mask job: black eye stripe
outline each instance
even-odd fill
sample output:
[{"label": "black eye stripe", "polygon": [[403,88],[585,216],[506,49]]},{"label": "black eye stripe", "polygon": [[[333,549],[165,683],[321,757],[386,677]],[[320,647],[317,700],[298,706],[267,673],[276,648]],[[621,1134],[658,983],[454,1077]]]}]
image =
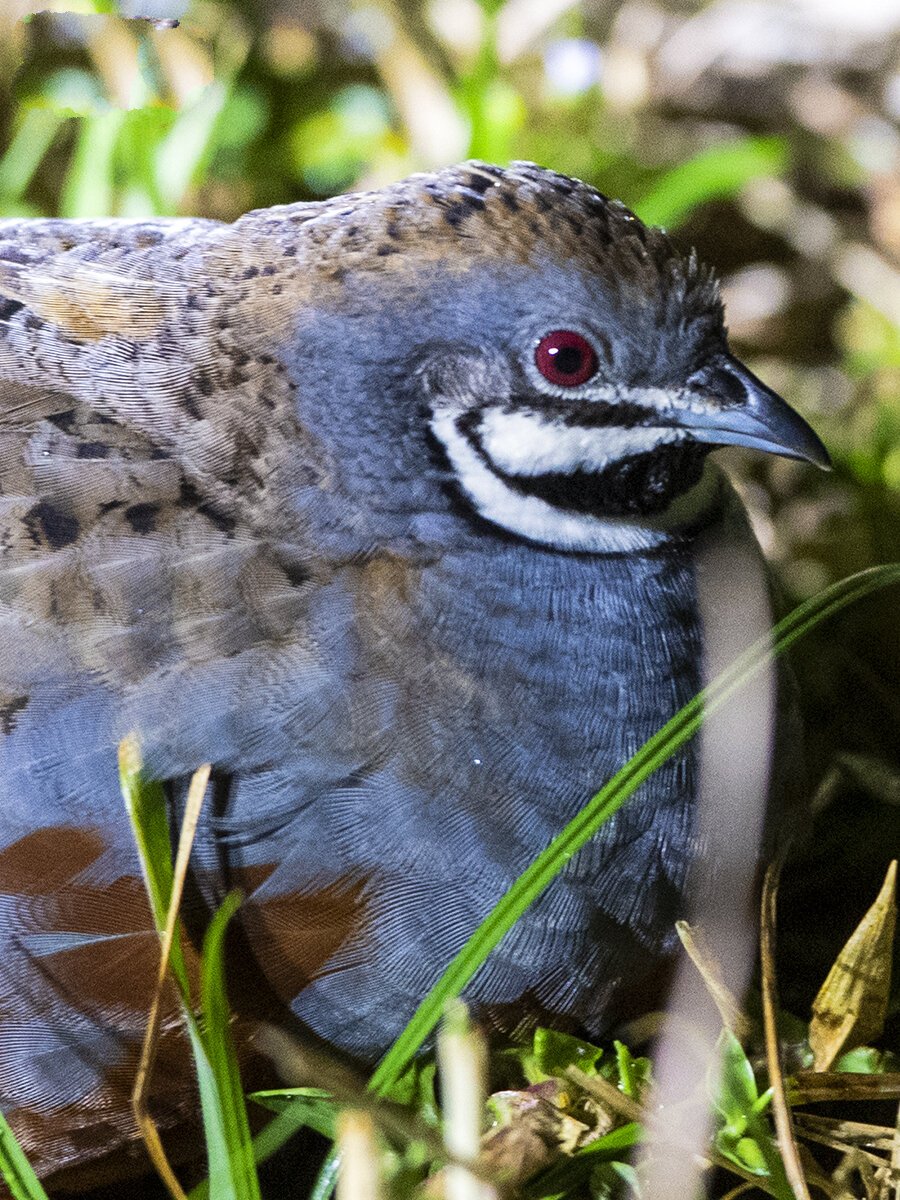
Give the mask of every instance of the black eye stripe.
[{"label": "black eye stripe", "polygon": [[[559,400],[542,396],[538,403],[539,411],[570,427],[598,428],[611,427],[629,429],[637,427],[660,427],[667,424],[656,410],[619,398],[586,400],[576,399]],[[527,392],[517,391],[499,406],[502,412],[511,413],[535,409],[535,397]],[[477,423],[481,413],[492,405],[482,404],[465,413],[467,423]]]}]

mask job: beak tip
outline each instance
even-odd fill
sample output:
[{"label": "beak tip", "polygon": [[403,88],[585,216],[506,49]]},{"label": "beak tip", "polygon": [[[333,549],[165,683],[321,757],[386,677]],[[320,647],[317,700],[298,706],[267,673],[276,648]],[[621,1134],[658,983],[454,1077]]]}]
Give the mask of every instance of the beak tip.
[{"label": "beak tip", "polygon": [[743,403],[729,406],[703,428],[699,440],[713,441],[718,439],[719,444],[736,444],[803,461],[828,472],[833,469],[830,456],[824,444],[807,422],[740,362],[730,355],[716,364],[707,381],[710,392],[714,395],[721,389],[726,396],[733,389],[735,381],[739,382],[743,395]]},{"label": "beak tip", "polygon": [[834,469],[831,457],[826,447],[819,437],[810,431],[811,436],[808,440],[808,444],[801,453],[804,460],[822,471],[830,472]]}]

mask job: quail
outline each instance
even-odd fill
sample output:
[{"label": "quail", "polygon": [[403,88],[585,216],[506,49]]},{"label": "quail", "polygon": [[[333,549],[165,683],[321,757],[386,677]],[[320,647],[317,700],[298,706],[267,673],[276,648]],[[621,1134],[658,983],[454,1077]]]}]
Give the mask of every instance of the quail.
[{"label": "quail", "polygon": [[[669,238],[583,183],[534,166],[469,163],[371,192],[251,212],[238,220],[4,220],[0,230],[0,1105],[41,1173],[86,1163],[135,1139],[128,1099],[159,948],[117,779],[116,744],[129,732],[139,737],[147,773],[167,785],[175,828],[190,773],[207,761],[215,771],[189,883],[187,928],[235,884],[246,894],[231,974],[331,1045],[367,1064],[387,1048],[445,964],[518,875],[607,778],[698,689],[702,647],[695,547],[718,532],[756,554],[743,508],[708,452],[728,443],[825,464],[826,450],[806,423],[729,353],[716,277]],[[499,1028],[538,1018],[597,1035],[631,1007],[670,957],[695,844],[696,761],[689,745],[656,772],[528,911],[473,980],[467,996]],[[177,1121],[184,1098],[172,1028],[163,1042],[162,1120]]]}]

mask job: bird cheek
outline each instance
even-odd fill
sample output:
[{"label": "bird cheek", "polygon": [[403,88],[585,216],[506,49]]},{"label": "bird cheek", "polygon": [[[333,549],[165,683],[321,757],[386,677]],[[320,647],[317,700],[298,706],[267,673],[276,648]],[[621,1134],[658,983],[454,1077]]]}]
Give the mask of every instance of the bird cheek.
[{"label": "bird cheek", "polygon": [[433,412],[451,410],[459,412],[488,400],[505,399],[511,395],[511,383],[506,365],[497,355],[470,346],[441,346],[426,353],[416,370],[422,394]]}]

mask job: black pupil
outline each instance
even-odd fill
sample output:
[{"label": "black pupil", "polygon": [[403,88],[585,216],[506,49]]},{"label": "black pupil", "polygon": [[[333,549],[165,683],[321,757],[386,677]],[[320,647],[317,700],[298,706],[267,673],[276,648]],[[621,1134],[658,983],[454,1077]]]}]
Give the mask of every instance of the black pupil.
[{"label": "black pupil", "polygon": [[554,359],[554,364],[557,370],[563,375],[575,374],[582,368],[583,360],[583,352],[581,348],[573,346],[559,348]]}]

